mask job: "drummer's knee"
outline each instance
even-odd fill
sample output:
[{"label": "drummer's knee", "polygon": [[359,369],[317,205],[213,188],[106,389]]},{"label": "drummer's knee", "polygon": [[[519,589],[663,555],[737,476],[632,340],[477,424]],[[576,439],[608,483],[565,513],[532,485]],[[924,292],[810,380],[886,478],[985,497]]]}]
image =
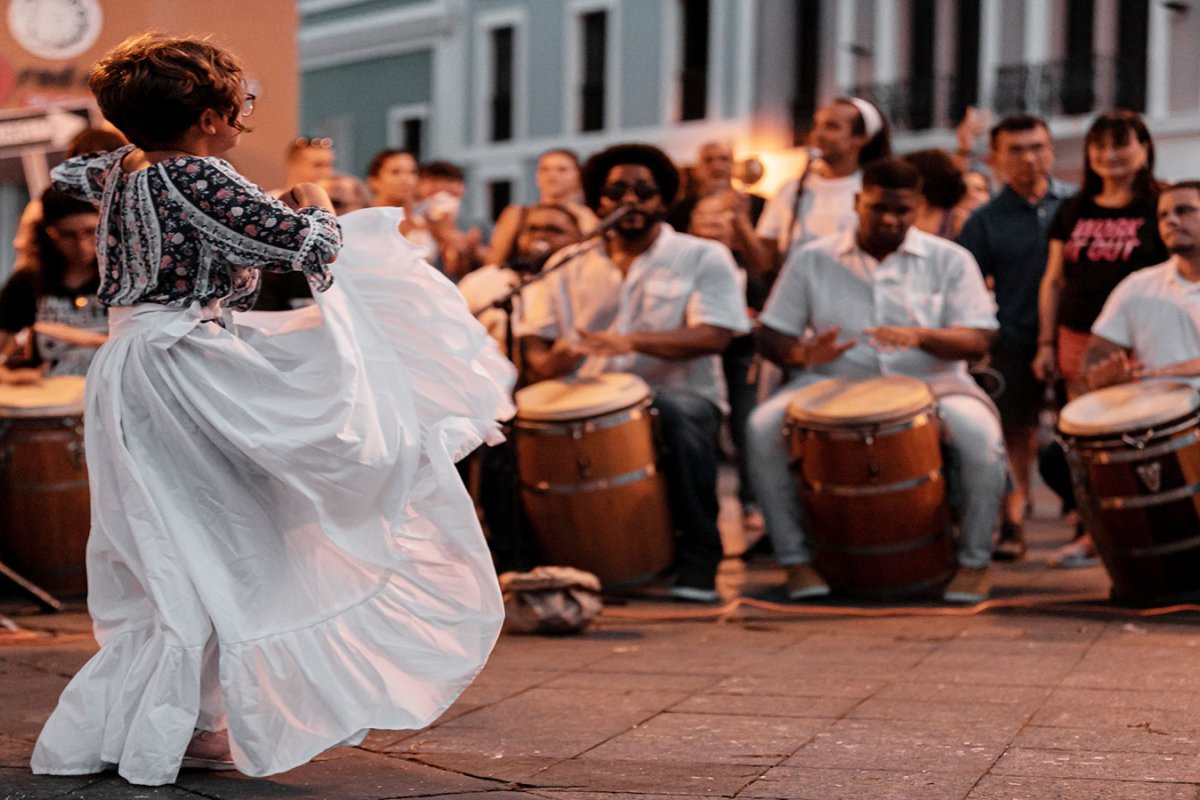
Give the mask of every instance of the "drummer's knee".
[{"label": "drummer's knee", "polygon": [[1007,463],[1007,458],[1002,431],[999,421],[987,406],[976,398],[964,394],[940,398],[939,407],[945,426],[947,444],[955,453],[958,461],[975,469],[986,469],[992,466],[1003,472]]},{"label": "drummer's knee", "polygon": [[749,414],[746,425],[746,443],[748,454],[753,458],[765,457],[774,452],[782,454],[786,452],[783,428],[789,398],[784,392],[769,399],[758,406]]}]

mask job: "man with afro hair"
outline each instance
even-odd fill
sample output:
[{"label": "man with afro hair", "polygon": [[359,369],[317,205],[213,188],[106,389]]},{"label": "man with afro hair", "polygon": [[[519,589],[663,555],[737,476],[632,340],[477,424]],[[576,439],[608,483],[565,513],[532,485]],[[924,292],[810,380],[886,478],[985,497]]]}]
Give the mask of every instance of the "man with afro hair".
[{"label": "man with afro hair", "polygon": [[570,262],[528,294],[523,331],[528,337],[527,363],[538,379],[615,372],[638,374],[653,390],[662,440],[661,466],[667,481],[677,539],[678,576],[670,594],[676,599],[703,602],[717,601],[715,575],[723,553],[717,525],[718,429],[728,409],[720,356],[734,334],[748,331],[748,318],[732,255],[724,245],[673,231],[663,220],[679,188],[679,174],[668,156],[655,146],[623,143],[596,154],[584,165],[583,182],[586,200],[602,219],[627,209],[595,246]]}]

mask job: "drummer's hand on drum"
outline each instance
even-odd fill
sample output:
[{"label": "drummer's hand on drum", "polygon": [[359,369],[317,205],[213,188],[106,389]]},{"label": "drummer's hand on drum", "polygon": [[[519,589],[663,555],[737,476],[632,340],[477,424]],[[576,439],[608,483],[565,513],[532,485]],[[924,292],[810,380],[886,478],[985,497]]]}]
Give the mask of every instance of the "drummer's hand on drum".
[{"label": "drummer's hand on drum", "polygon": [[540,356],[537,360],[536,374],[541,377],[557,377],[572,372],[578,365],[583,355],[575,345],[566,339],[559,339]]},{"label": "drummer's hand on drum", "polygon": [[869,343],[877,349],[886,352],[901,349],[920,348],[922,341],[922,329],[918,327],[902,326],[878,326],[864,329],[864,333],[869,336]]},{"label": "drummer's hand on drum", "polygon": [[1195,377],[1200,376],[1200,358],[1196,358],[1171,364],[1153,369],[1147,369],[1139,363],[1135,362],[1132,370],[1135,378],[1180,377]]},{"label": "drummer's hand on drum", "polygon": [[594,332],[577,329],[576,334],[578,338],[575,344],[575,350],[585,355],[595,355],[604,356],[623,355],[633,351],[632,339],[629,335],[606,332]]},{"label": "drummer's hand on drum", "polygon": [[848,350],[856,346],[857,340],[849,340],[839,343],[837,339],[841,332],[841,326],[834,326],[808,340],[808,341],[795,344],[793,364],[805,366],[823,364],[835,360]]},{"label": "drummer's hand on drum", "polygon": [[107,334],[78,328],[63,323],[45,322],[34,322],[33,329],[37,334],[56,339],[72,346],[87,347],[99,347],[105,343],[108,338]]},{"label": "drummer's hand on drum", "polygon": [[1143,366],[1129,356],[1122,350],[1117,350],[1086,366],[1083,378],[1088,390],[1092,391],[1114,385],[1128,383],[1137,379],[1138,375],[1144,372]]},{"label": "drummer's hand on drum", "polygon": [[18,368],[10,369],[0,365],[0,384],[17,385],[31,385],[40,382],[44,377],[42,369],[37,368]]}]

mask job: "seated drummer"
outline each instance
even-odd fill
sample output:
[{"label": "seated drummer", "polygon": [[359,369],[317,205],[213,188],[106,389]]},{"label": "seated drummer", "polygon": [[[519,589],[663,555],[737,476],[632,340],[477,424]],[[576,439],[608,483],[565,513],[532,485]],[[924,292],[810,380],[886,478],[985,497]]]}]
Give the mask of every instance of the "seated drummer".
[{"label": "seated drummer", "polygon": [[[472,312],[486,328],[504,353],[506,348],[505,314],[503,310],[491,307],[492,303],[506,296],[519,282],[539,272],[553,254],[562,248],[579,241],[583,237],[578,221],[566,206],[545,203],[520,208],[516,236],[507,261],[499,264],[488,264],[464,276],[457,285]],[[521,314],[521,295],[513,299],[514,329]]]},{"label": "seated drummer", "polygon": [[734,334],[749,330],[747,315],[730,250],[714,242],[675,232],[663,220],[680,184],[677,170],[665,153],[647,144],[626,144],[612,147],[589,158],[582,175],[587,202],[603,219],[626,204],[631,210],[618,220],[599,245],[563,267],[534,292],[527,292],[523,332],[533,336],[525,353],[531,373],[542,380],[568,374],[591,375],[606,372],[630,372],[642,377],[654,392],[664,450],[661,455],[675,527],[681,533],[677,543],[678,576],[670,594],[676,599],[705,602],[718,600],[714,578],[723,554],[717,523],[718,430],[727,405],[720,356]]},{"label": "seated drummer", "polygon": [[893,374],[915,377],[928,382],[938,401],[959,492],[960,535],[957,555],[959,570],[943,595],[948,602],[979,602],[987,597],[992,534],[1006,484],[1006,458],[998,415],[967,372],[966,363],[985,354],[999,325],[974,258],[961,246],[912,228],[919,200],[920,178],[914,167],[894,157],[866,164],[856,202],[858,229],[819,239],[791,253],[759,319],[758,345],[762,355],[791,371],[792,379],[752,413],[747,433],[750,473],[778,559],[787,569],[787,595],[794,600],[826,596],[830,588],[812,566],[782,430],[792,391],[828,377],[867,378]]},{"label": "seated drummer", "polygon": [[1161,265],[1141,269],[1126,277],[1111,293],[1092,328],[1092,334],[1084,358],[1084,380],[1088,390],[1144,378],[1166,378],[1184,381],[1200,387],[1200,181],[1188,180],[1169,185],[1158,195],[1158,231],[1171,257]]},{"label": "seated drummer", "polygon": [[107,309],[96,298],[100,280],[97,263],[96,229],[99,218],[96,207],[48,188],[41,197],[42,217],[35,225],[35,256],[32,264],[16,271],[0,292],[0,383],[26,383],[45,375],[85,375],[96,349],[107,340]]}]

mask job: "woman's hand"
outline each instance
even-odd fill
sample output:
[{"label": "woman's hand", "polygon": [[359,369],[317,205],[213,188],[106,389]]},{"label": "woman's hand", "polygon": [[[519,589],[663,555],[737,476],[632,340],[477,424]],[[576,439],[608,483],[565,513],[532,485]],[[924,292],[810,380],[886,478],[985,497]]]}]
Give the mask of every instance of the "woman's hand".
[{"label": "woman's hand", "polygon": [[299,183],[294,186],[279,199],[295,211],[307,207],[319,207],[335,214],[333,205],[327,192],[321,187],[314,183]]},{"label": "woman's hand", "polygon": [[1057,371],[1057,363],[1055,346],[1051,343],[1039,344],[1037,353],[1031,365],[1031,369],[1040,382],[1048,382],[1053,379]]}]

